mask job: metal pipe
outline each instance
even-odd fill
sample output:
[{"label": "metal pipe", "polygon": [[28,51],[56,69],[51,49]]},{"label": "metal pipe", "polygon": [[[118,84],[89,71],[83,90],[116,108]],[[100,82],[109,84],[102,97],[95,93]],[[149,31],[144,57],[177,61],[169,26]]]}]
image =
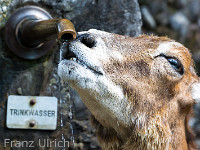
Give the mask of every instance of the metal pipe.
[{"label": "metal pipe", "polygon": [[65,41],[69,42],[75,39],[76,39],[76,33],[75,29],[73,25],[69,20],[65,19],[53,19],[49,13],[45,10],[39,7],[35,6],[25,6],[16,10],[9,18],[6,24],[5,29],[5,39],[7,46],[13,53],[22,58],[27,59],[36,59],[41,57],[45,55],[51,51],[54,47],[56,43],[56,39],[57,39],[63,42]]},{"label": "metal pipe", "polygon": [[43,42],[48,41],[54,39],[58,38],[57,39],[62,41],[62,42],[66,41],[69,42],[75,39],[76,39],[76,32],[74,26],[71,21],[70,21],[66,19],[51,19],[47,20],[25,20],[21,25],[18,30],[19,38],[21,42],[24,46],[32,48],[32,47],[36,47],[43,43]]}]

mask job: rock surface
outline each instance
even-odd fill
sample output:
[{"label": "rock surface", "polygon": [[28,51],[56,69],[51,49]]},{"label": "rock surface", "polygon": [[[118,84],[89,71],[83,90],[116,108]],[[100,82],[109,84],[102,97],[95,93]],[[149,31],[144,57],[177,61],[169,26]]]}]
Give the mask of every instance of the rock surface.
[{"label": "rock surface", "polygon": [[[59,47],[55,46],[52,52],[40,59],[31,61],[21,59],[12,54],[6,47],[4,39],[4,26],[9,16],[18,8],[27,5],[35,5],[46,9],[55,18],[66,18],[71,20],[74,24],[77,31],[87,30],[91,28],[94,28],[124,35],[136,36],[141,33],[141,27],[142,23],[140,9],[137,0],[128,1],[114,0],[11,0],[0,0],[0,28],[1,32],[0,43],[0,114],[0,149],[10,149],[11,145],[4,146],[4,139],[11,139],[11,141],[36,141],[34,144],[34,148],[29,149],[63,149],[58,147],[47,147],[41,148],[37,143],[38,139],[44,140],[45,139],[61,141],[63,137],[70,142],[70,149],[74,148],[84,150],[92,149],[96,150],[100,149],[95,136],[95,130],[90,126],[89,113],[81,101],[77,93],[64,84],[62,86],[57,74],[57,65],[59,61]],[[7,129],[5,125],[7,96],[12,94],[17,95],[28,95],[37,96],[41,95],[61,97],[59,106],[58,125],[57,130],[53,131],[21,130],[13,130]],[[12,149],[26,150],[28,147],[13,147]],[[73,137],[74,139],[74,145],[73,142]]]}]

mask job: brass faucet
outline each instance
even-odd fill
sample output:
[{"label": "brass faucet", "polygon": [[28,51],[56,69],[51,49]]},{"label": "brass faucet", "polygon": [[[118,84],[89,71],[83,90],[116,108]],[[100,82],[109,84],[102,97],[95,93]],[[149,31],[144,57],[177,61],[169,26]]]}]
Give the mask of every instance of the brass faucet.
[{"label": "brass faucet", "polygon": [[5,29],[5,38],[7,45],[8,48],[18,56],[25,59],[36,59],[41,57],[48,53],[54,46],[56,43],[56,39],[60,40],[62,42],[68,42],[72,41],[76,39],[76,32],[74,26],[71,21],[70,21],[66,19],[52,19],[51,15],[46,11],[43,9],[39,7],[33,6],[26,6],[21,8],[14,12],[8,20]]}]

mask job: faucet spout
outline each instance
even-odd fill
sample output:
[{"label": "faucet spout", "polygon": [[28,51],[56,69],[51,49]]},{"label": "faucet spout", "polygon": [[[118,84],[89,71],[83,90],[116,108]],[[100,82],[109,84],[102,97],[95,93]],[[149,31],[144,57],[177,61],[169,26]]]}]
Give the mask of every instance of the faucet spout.
[{"label": "faucet spout", "polygon": [[48,52],[52,50],[56,43],[56,39],[60,40],[62,42],[70,42],[76,39],[76,32],[74,26],[71,21],[70,21],[66,19],[53,19],[49,13],[45,10],[39,7],[33,6],[27,6],[20,8],[13,13],[8,20],[5,27],[5,41],[9,49],[18,56],[25,59],[36,59],[41,57],[48,53]]},{"label": "faucet spout", "polygon": [[48,20],[25,20],[22,24],[18,31],[19,33],[20,40],[23,45],[31,48],[36,47],[45,42],[53,39],[57,39],[63,42],[65,41],[70,42],[76,39],[76,32],[74,26],[71,21],[70,21],[66,19],[50,19]]}]

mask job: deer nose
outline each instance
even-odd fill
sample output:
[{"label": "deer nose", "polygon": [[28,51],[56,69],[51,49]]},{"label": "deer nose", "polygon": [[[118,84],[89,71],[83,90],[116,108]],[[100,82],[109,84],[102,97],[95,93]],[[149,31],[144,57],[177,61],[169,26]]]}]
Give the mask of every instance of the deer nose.
[{"label": "deer nose", "polygon": [[92,48],[96,46],[96,41],[94,37],[89,34],[80,34],[82,35],[78,35],[77,39],[82,43],[87,46],[87,47]]}]

